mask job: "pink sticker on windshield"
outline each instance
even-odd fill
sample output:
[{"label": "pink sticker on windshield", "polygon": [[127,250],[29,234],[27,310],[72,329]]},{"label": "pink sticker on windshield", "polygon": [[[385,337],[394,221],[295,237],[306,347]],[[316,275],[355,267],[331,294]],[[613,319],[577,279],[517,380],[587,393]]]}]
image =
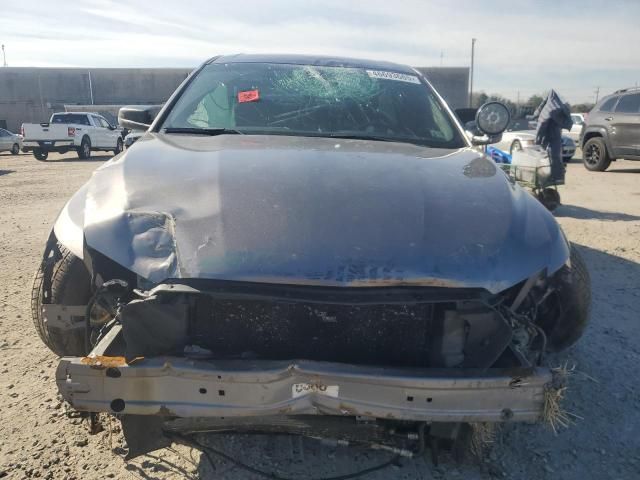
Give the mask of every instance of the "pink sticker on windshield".
[{"label": "pink sticker on windshield", "polygon": [[253,102],[259,100],[259,90],[255,89],[256,90],[243,91],[239,92],[238,95],[238,103]]}]

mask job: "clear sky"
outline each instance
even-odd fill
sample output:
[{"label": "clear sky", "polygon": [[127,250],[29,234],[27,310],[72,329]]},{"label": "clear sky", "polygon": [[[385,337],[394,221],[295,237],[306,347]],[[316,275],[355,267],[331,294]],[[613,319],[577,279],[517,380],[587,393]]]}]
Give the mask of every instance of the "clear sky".
[{"label": "clear sky", "polygon": [[415,66],[467,66],[470,61],[470,38],[477,37],[475,89],[504,95],[515,100],[519,91],[522,100],[553,87],[572,103],[594,100],[595,89],[599,86],[601,95],[640,82],[640,0],[459,0],[332,0],[314,1],[292,0],[130,0],[113,2],[105,0],[0,0],[0,43],[5,44],[8,66],[141,67],[194,67],[211,56],[222,53],[258,52],[326,54],[390,60]]}]

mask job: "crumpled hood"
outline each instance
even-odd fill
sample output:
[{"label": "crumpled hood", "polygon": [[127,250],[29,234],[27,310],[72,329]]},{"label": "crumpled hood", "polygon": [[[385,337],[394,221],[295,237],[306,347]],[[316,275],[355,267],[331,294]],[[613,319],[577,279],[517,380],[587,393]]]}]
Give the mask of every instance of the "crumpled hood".
[{"label": "crumpled hood", "polygon": [[282,136],[226,135],[218,137],[147,134],[125,153],[100,167],[78,195],[85,195],[84,234],[87,245],[153,283],[170,278],[197,278],[333,286],[381,286],[395,285],[477,287],[498,293],[546,267],[552,273],[568,259],[567,243],[552,215],[528,193],[510,183],[494,163],[472,149],[440,150],[399,143]]}]

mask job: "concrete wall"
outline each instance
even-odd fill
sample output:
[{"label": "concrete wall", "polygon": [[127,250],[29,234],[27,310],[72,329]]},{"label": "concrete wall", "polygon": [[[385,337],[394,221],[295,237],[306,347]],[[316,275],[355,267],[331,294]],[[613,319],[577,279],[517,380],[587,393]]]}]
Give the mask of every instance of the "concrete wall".
[{"label": "concrete wall", "polygon": [[47,121],[52,113],[65,110],[65,106],[80,105],[92,105],[155,104],[164,102],[189,73],[189,69],[86,69],[64,68],[8,68],[0,68],[0,121],[6,120],[8,130],[17,131],[22,123]]},{"label": "concrete wall", "polygon": [[417,67],[417,70],[423,74],[446,101],[452,109],[467,107],[468,103],[469,81],[469,67]]},{"label": "concrete wall", "polygon": [[[66,68],[30,68],[8,67],[0,69],[0,124],[4,120],[9,130],[17,132],[22,123],[36,123],[48,120],[51,114],[55,112],[73,110],[73,105],[119,106],[129,104],[158,104],[164,102],[189,73],[190,69],[121,68],[96,68],[88,69]],[[419,69],[453,108],[465,107],[467,103],[469,69],[465,67],[424,67]]]}]

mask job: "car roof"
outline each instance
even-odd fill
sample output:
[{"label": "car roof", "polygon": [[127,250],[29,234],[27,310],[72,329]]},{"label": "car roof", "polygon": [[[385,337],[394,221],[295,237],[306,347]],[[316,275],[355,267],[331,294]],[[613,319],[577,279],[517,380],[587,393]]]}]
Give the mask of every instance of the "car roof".
[{"label": "car roof", "polygon": [[236,54],[232,55],[224,55],[210,59],[207,63],[274,63],[303,65],[326,66],[377,69],[416,75],[416,71],[410,66],[385,61],[326,56],[291,54]]},{"label": "car roof", "polygon": [[57,112],[52,115],[63,115],[67,114],[80,115],[87,114],[94,115],[102,117],[102,115],[98,113],[94,112],[76,112],[71,111],[67,112]]}]

